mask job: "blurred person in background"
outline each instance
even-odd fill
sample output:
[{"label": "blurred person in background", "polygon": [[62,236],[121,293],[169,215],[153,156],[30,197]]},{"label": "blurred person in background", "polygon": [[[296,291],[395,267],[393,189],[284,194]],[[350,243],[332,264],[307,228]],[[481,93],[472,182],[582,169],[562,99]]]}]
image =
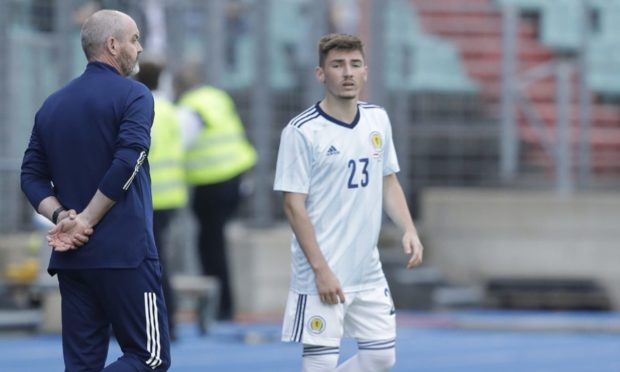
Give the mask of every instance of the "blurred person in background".
[{"label": "blurred person in background", "polygon": [[[61,296],[63,354],[66,371],[166,371],[170,364],[168,319],[161,286],[161,270],[152,230],[152,206],[149,167],[146,159],[150,144],[150,132],[154,114],[152,93],[143,85],[126,77],[138,71],[138,59],[142,49],[139,30],[134,20],[126,14],[112,10],[100,10],[86,20],[81,31],[82,46],[88,62],[84,73],[47,98],[36,115],[34,126],[22,163],[21,186],[33,207],[56,225],[48,234],[48,242],[54,248],[48,270],[51,275],[57,274]],[[110,340],[110,326],[124,354],[104,369]]]},{"label": "blurred person in background", "polygon": [[182,124],[187,143],[186,168],[187,181],[193,190],[191,206],[198,221],[198,251],[203,275],[216,277],[220,282],[221,296],[216,319],[221,320],[231,320],[235,314],[229,268],[225,229],[240,203],[241,197],[240,189],[242,176],[257,162],[257,153],[246,137],[245,130],[231,97],[224,91],[201,83],[202,77],[198,64],[190,64],[175,75],[174,84],[179,106],[186,109]]},{"label": "blurred person in background", "polygon": [[158,91],[160,76],[164,67],[163,63],[152,60],[143,60],[140,64],[140,72],[135,76],[137,80],[144,84],[153,92],[155,116],[151,132],[151,144],[148,159],[149,157],[153,206],[153,231],[158,252],[163,271],[162,276],[162,284],[166,305],[168,311],[171,339],[176,340],[175,314],[176,308],[175,296],[170,283],[170,267],[168,259],[171,247],[167,246],[167,236],[173,219],[179,209],[183,208],[187,204],[188,194],[185,180],[184,165],[185,154],[182,139],[182,133],[176,107]]},{"label": "blurred person in background", "polygon": [[[284,317],[282,341],[303,343],[303,371],[388,371],[395,362],[395,345],[396,331],[394,306],[381,264],[377,247],[384,205],[387,214],[403,232],[402,243],[404,251],[409,257],[407,267],[412,268],[421,263],[423,249],[409,211],[404,194],[396,175],[399,167],[393,141],[390,120],[382,107],[358,100],[367,78],[367,70],[362,43],[359,38],[344,34],[329,34],[319,40],[319,65],[315,71],[316,78],[326,87],[323,99],[291,120],[282,132],[277,160],[274,190],[283,192],[285,213],[293,230],[291,287]],[[337,368],[341,337],[354,337],[358,344],[358,353]]]}]

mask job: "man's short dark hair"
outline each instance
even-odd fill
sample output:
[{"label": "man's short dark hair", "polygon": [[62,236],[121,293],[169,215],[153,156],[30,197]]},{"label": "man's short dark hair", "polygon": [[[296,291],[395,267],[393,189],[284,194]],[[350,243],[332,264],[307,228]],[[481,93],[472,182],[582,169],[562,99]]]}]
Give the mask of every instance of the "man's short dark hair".
[{"label": "man's short dark hair", "polygon": [[339,33],[332,33],[322,37],[319,41],[318,47],[319,57],[319,66],[323,67],[328,54],[331,50],[354,51],[359,50],[364,58],[364,47],[362,41],[358,37],[351,35]]}]

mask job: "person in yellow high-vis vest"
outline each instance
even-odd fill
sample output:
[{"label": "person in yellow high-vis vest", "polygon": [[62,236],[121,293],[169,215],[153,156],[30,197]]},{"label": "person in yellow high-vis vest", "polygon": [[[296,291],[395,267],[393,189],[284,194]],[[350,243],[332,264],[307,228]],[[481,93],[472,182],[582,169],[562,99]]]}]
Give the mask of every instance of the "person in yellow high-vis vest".
[{"label": "person in yellow high-vis vest", "polygon": [[169,269],[166,257],[168,249],[165,244],[165,237],[176,211],[186,205],[188,200],[188,192],[185,177],[184,160],[185,154],[182,138],[182,129],[180,125],[178,112],[174,104],[157,92],[159,80],[163,65],[157,62],[143,61],[140,66],[140,72],[136,75],[137,80],[146,85],[154,94],[154,107],[155,115],[151,133],[151,145],[148,157],[150,165],[151,182],[153,205],[153,227],[156,244],[162,266],[162,283],[166,305],[168,310],[171,339],[176,338],[174,315],[176,308],[176,303],[170,282]]},{"label": "person in yellow high-vis vest", "polygon": [[194,128],[196,134],[186,150],[186,175],[188,183],[193,189],[193,199],[191,205],[199,223],[198,248],[203,274],[218,277],[221,287],[221,295],[219,308],[217,320],[231,320],[234,314],[233,297],[231,287],[225,235],[225,227],[238,207],[241,198],[240,189],[242,175],[250,169],[257,161],[256,151],[247,139],[244,128],[231,97],[225,91],[206,85],[195,85],[201,81],[196,69],[186,68],[175,77],[175,87],[178,98],[177,104],[193,113],[182,124],[185,130],[189,132]]}]

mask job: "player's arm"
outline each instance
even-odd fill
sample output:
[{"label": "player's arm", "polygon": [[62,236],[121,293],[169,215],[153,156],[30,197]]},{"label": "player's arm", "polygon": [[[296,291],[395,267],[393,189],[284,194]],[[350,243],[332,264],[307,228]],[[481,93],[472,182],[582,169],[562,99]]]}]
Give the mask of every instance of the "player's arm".
[{"label": "player's arm", "polygon": [[406,200],[404,193],[395,173],[384,176],[384,202],[385,210],[390,219],[403,231],[402,243],[405,254],[410,256],[407,267],[412,268],[420,264],[423,258],[423,247],[420,241],[417,230],[413,222]]},{"label": "player's arm", "polygon": [[[76,212],[72,209],[66,211],[55,195],[55,191],[52,187],[52,178],[48,166],[48,162],[47,155],[40,141],[37,128],[38,116],[38,112],[35,117],[35,123],[31,135],[27,150],[25,152],[22,164],[20,177],[21,179],[21,188],[28,199],[37,212],[51,221],[56,224],[68,217],[71,219],[75,218]],[[62,244],[68,246],[72,246],[79,247],[86,243],[92,231],[85,230],[67,238]]]},{"label": "player's arm", "polygon": [[101,220],[117,201],[121,199],[130,188],[134,180],[146,159],[150,144],[150,132],[154,117],[154,103],[152,94],[144,85],[136,83],[128,99],[128,105],[120,125],[113,159],[111,165],[101,181],[95,194],[85,209],[80,215],[84,217],[84,221],[94,226]]},{"label": "player's arm", "polygon": [[329,266],[319,247],[316,237],[314,227],[310,219],[305,206],[306,194],[289,192],[284,192],[284,210],[288,220],[305,255],[315,275],[317,288],[322,302],[328,304],[333,304],[344,303],[345,298],[339,281]]},{"label": "player's arm", "polygon": [[48,196],[42,200],[36,210],[41,215],[45,217],[55,224],[56,224],[68,217],[74,219],[76,215],[76,211],[72,209],[68,210],[63,207],[58,199],[54,196]]},{"label": "player's arm", "polygon": [[54,190],[52,186],[52,177],[48,165],[47,155],[40,140],[38,132],[38,112],[35,116],[35,121],[28,145],[24,155],[21,168],[20,181],[22,190],[35,210],[40,214],[53,222],[52,218],[54,211],[61,207],[60,201],[56,198]]}]

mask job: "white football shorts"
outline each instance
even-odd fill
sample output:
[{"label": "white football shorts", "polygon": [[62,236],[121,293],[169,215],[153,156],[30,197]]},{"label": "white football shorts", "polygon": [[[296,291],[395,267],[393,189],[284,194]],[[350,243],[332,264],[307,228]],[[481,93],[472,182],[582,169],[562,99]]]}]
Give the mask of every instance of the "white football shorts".
[{"label": "white football shorts", "polygon": [[378,287],[371,289],[355,292],[345,292],[345,304],[330,305],[322,303],[318,294],[300,294],[290,290],[283,321],[282,342],[297,342],[310,345],[329,346],[339,346],[342,337],[351,337],[362,341],[394,339],[396,335],[395,310],[392,298],[387,284],[381,282]]}]

